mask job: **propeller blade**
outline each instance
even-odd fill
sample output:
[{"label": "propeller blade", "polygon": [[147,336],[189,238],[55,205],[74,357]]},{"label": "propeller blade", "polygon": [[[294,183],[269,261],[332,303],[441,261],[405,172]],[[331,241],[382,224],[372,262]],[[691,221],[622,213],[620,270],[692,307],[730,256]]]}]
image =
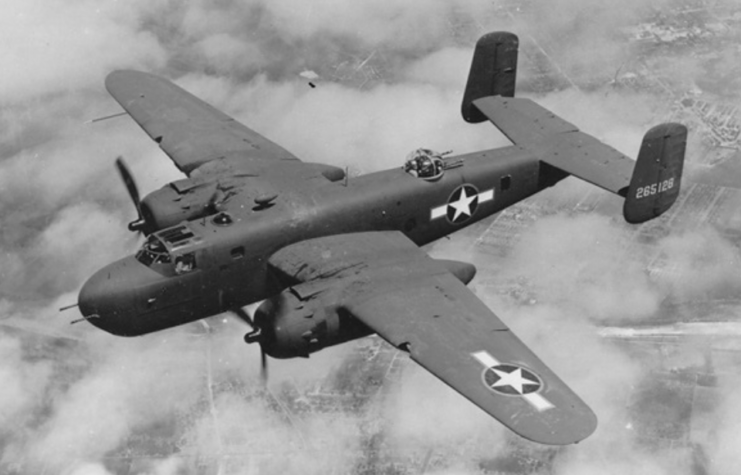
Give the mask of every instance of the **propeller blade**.
[{"label": "propeller blade", "polygon": [[140,198],[137,186],[129,169],[122,157],[118,156],[115,162],[118,171],[123,181],[134,204],[138,211],[140,208]]},{"label": "propeller blade", "polygon": [[230,311],[234,314],[248,325],[251,329],[250,333],[245,334],[244,339],[247,344],[256,343],[260,344],[261,363],[260,376],[263,383],[266,384],[268,378],[267,355],[263,347],[261,339],[261,329],[255,324],[253,319],[244,308],[237,308]]},{"label": "propeller blade", "polygon": [[263,383],[266,384],[268,379],[267,356],[261,345],[261,367],[260,376]]},{"label": "propeller blade", "polygon": [[141,231],[146,224],[142,215],[140,197],[137,186],[132,174],[122,157],[118,156],[115,162],[117,169],[137,210],[138,218],[129,224],[129,229],[132,231]]}]

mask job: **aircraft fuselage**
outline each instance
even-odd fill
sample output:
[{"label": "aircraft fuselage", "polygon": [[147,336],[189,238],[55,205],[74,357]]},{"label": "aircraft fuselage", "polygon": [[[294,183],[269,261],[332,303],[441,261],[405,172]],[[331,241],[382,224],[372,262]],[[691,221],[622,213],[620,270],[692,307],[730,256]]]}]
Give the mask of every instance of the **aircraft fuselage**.
[{"label": "aircraft fuselage", "polygon": [[200,218],[154,233],[168,248],[168,256],[164,258],[130,256],[106,266],[91,277],[80,292],[80,308],[90,323],[113,334],[124,336],[141,335],[214,315],[268,298],[284,289],[289,283],[279,281],[269,269],[268,260],[273,253],[287,245],[312,238],[357,232],[399,230],[419,245],[427,244],[502,210],[563,179],[567,174],[539,161],[523,148],[512,147],[452,157],[444,160],[449,166],[438,180],[428,181],[397,168],[303,189],[284,191],[266,206],[256,206],[250,201],[237,196],[229,201],[220,214],[228,216],[228,223],[220,222],[214,217]]}]

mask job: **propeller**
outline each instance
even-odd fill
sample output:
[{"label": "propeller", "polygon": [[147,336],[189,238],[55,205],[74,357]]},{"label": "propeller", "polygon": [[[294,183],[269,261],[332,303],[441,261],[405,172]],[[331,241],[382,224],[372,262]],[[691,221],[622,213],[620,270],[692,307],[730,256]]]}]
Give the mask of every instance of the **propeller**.
[{"label": "propeller", "polygon": [[244,308],[240,308],[233,310],[233,313],[243,321],[249,325],[252,330],[244,336],[245,342],[249,344],[254,343],[260,343],[261,361],[260,377],[264,384],[266,384],[268,379],[267,356],[262,341],[262,330],[255,324],[253,319]]},{"label": "propeller", "polygon": [[116,167],[136,208],[138,215],[138,219],[129,223],[128,228],[134,232],[142,232],[146,226],[147,223],[142,214],[140,197],[137,186],[132,174],[122,157],[120,156],[115,160]]}]

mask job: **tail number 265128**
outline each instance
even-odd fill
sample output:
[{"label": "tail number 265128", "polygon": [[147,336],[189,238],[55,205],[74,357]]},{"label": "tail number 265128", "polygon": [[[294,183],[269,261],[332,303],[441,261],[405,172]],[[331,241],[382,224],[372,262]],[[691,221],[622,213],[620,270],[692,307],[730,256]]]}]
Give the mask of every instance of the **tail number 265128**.
[{"label": "tail number 265128", "polygon": [[638,188],[636,194],[636,199],[648,197],[668,190],[674,187],[674,178],[670,178],[659,183],[656,183]]}]

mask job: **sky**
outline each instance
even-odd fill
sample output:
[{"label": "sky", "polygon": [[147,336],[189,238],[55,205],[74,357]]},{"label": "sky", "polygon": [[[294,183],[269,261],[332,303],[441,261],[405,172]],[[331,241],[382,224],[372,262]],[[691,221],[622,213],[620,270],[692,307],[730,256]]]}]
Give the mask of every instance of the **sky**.
[{"label": "sky", "polygon": [[[505,456],[514,446],[541,455],[543,450],[519,441],[446,386],[411,363],[402,363],[400,373],[375,389],[361,389],[360,405],[291,417],[281,405],[291,388],[329,387],[338,392],[356,391],[358,373],[384,382],[386,368],[357,371],[359,349],[375,348],[365,340],[322,351],[308,360],[272,362],[268,391],[259,385],[257,348],[242,344],[243,327],[228,315],[136,339],[115,338],[83,323],[70,326],[76,310],[59,314],[57,308],[75,302],[78,290],[91,272],[137,248],[138,240],[125,226],[136,214],[112,164],[123,155],[145,194],[182,176],[163,153],[126,117],[93,123],[89,120],[121,111],[102,86],[106,73],[116,69],[139,69],[166,76],[306,160],[348,167],[354,175],[401,165],[406,153],[421,146],[460,153],[509,144],[490,124],[470,125],[461,120],[459,106],[475,39],[485,32],[504,29],[518,33],[527,52],[546,47],[563,85],[547,93],[537,92],[534,62],[520,69],[519,91],[630,156],[637,154],[642,133],[672,111],[655,93],[593,86],[593,78],[613,78],[634,53],[624,42],[624,31],[648,13],[642,1],[532,0],[517,6],[510,1],[414,0],[405,2],[332,0],[296,3],[285,0],[100,1],[10,0],[0,23],[2,73],[0,84],[0,319],[0,465],[14,473],[101,475],[124,473],[163,475],[203,473],[199,461],[215,461],[220,473],[348,473],[360,471],[358,455],[378,451],[403,464],[410,454],[443,453],[450,461],[431,473],[481,473],[483,461]],[[636,231],[613,216],[564,212],[589,185],[570,179],[546,192],[550,213],[525,228],[507,256],[489,256],[478,251],[469,232],[431,248],[432,255],[470,260],[500,278],[518,283],[530,300],[492,292],[476,281],[471,285],[482,299],[594,408],[601,422],[596,434],[579,445],[549,452],[551,474],[692,474],[687,452],[645,447],[626,424],[629,392],[649,377],[651,365],[600,339],[595,330],[603,323],[652,322],[663,301],[735,295],[741,288],[738,247],[714,229],[674,229],[658,243],[683,279],[663,280],[646,273],[646,253],[623,245]],[[741,413],[734,403],[741,388],[728,382],[719,401],[699,418],[714,430],[702,444],[713,474],[736,473]],[[668,52],[661,60],[680,72],[674,80],[689,87],[703,77],[696,57]],[[156,442],[156,455],[126,467],[110,455]],[[299,74],[308,69],[319,74],[315,89]],[[678,0],[653,1],[651,8],[676,7]],[[246,469],[235,462],[243,453],[254,453]],[[538,43],[545,38],[557,39],[558,49]],[[266,458],[279,447],[284,456]]]}]

